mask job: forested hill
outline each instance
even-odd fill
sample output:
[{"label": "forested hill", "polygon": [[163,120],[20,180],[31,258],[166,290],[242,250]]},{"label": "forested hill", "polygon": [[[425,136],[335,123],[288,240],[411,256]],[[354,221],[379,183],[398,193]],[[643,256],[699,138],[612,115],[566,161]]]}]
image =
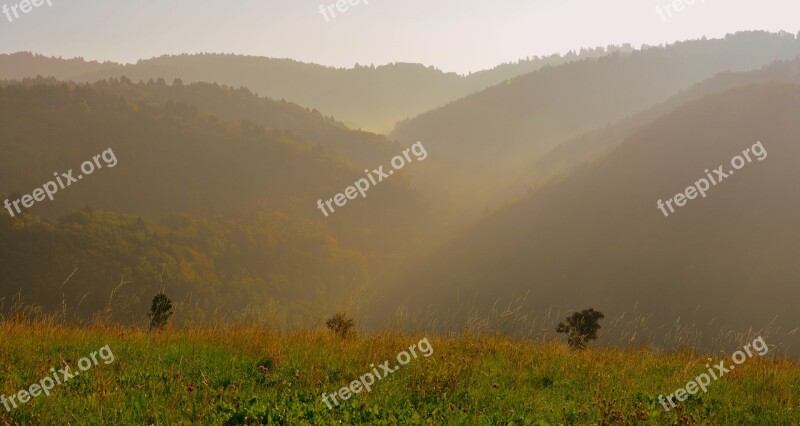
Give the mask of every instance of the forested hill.
[{"label": "forested hill", "polygon": [[[524,199],[487,216],[475,229],[461,237],[407,276],[399,279],[398,293],[385,300],[407,302],[409,310],[431,306],[438,313],[454,311],[454,299],[469,303],[470,312],[461,312],[462,318],[513,304],[520,316],[541,316],[548,312],[564,312],[577,306],[591,306],[614,318],[626,314],[626,322],[645,312],[647,328],[637,331],[643,340],[667,338],[660,327],[679,321],[684,326],[696,327],[708,344],[720,331],[758,329],[773,326],[786,333],[797,327],[796,304],[800,272],[794,259],[800,232],[795,219],[800,213],[799,173],[795,162],[800,152],[800,85],[792,83],[771,83],[739,87],[692,101],[639,128],[607,156],[539,189]],[[708,175],[717,177],[704,198],[697,193],[667,218],[657,206],[657,200],[668,201]],[[751,157],[741,169],[733,171],[732,157]],[[722,175],[709,172],[719,166]]]},{"label": "forested hill", "polygon": [[169,84],[163,79],[150,80],[146,82],[133,83],[130,79],[124,77],[118,80],[114,79],[97,82],[93,87],[122,95],[131,100],[147,102],[164,103],[171,101],[193,105],[202,111],[208,112],[227,121],[237,121],[246,120],[269,129],[275,129],[287,132],[323,146],[343,155],[359,170],[377,165],[397,154],[397,147],[389,143],[385,136],[347,128],[344,124],[331,117],[324,117],[319,111],[305,108],[294,103],[282,100],[278,101],[256,95],[244,87],[235,88],[219,84],[198,82],[185,85],[179,78]]},{"label": "forested hill", "polygon": [[67,79],[79,75],[97,72],[109,72],[124,66],[113,62],[105,62],[89,61],[82,58],[75,58],[65,59],[58,57],[52,57],[26,52],[19,52],[11,54],[0,54],[0,79],[14,79],[33,78],[38,76],[51,77],[59,79]]},{"label": "forested hill", "polygon": [[800,53],[800,40],[791,33],[743,32],[716,39],[693,40],[636,52],[631,55],[613,55],[594,60],[578,61],[533,72],[467,97],[399,124],[390,136],[402,142],[426,140],[440,155],[415,171],[425,180],[419,185],[429,191],[433,200],[444,194],[460,195],[466,206],[480,212],[520,194],[506,190],[533,170],[536,161],[560,143],[585,133],[618,121],[670,98],[680,91],[723,71],[756,69],[777,60],[795,59]]},{"label": "forested hill", "polygon": [[[3,218],[2,295],[8,300],[20,291],[27,301],[52,307],[59,304],[63,293],[72,307],[88,293],[80,309],[83,313],[96,312],[123,275],[134,283],[114,295],[135,301],[131,306],[139,309],[159,286],[160,269],[166,267],[166,284],[176,298],[192,296],[197,303],[212,300],[242,309],[243,304],[278,300],[289,303],[330,303],[345,299],[399,262],[396,257],[412,244],[427,211],[424,200],[416,194],[402,174],[396,174],[369,193],[369,200],[354,200],[327,219],[317,208],[317,199],[332,197],[365,175],[341,156],[316,142],[246,121],[228,122],[184,103],[145,101],[146,89],[128,99],[107,88],[61,84],[5,84],[0,89],[0,201],[30,193],[71,168],[77,177],[82,163],[111,148],[116,159],[115,165],[107,164],[57,192],[52,200],[37,201],[25,214],[10,218],[3,208]],[[325,120],[308,121],[324,136],[324,128],[339,128]],[[65,293],[57,289],[77,266],[78,270]],[[232,286],[230,292],[220,291],[221,286]],[[40,216],[55,223],[42,222]]]},{"label": "forested hill", "polygon": [[[338,192],[363,176],[363,172],[350,166],[334,153],[311,140],[301,140],[279,130],[266,129],[250,122],[227,122],[182,103],[169,102],[158,104],[115,95],[100,88],[44,85],[10,85],[0,88],[0,147],[6,151],[0,176],[0,191],[26,193],[50,179],[54,172],[78,167],[87,158],[111,147],[120,161],[114,169],[105,169],[63,192],[57,201],[36,205],[34,213],[52,216],[88,205],[99,208],[157,217],[172,212],[212,215],[251,210],[262,204],[308,216],[322,216],[316,208],[316,199]],[[370,215],[392,219],[406,214],[394,204],[391,209],[384,202],[403,202],[411,208],[420,202],[401,175],[384,183],[381,191],[375,191],[373,202],[354,204],[349,213],[363,220]]]},{"label": "forested hill", "polygon": [[584,163],[598,159],[620,144],[639,128],[686,103],[715,93],[750,84],[772,82],[787,82],[800,83],[800,58],[790,61],[778,61],[756,70],[740,72],[724,72],[701,82],[648,109],[610,125],[561,143],[539,159],[525,172],[521,173],[521,177],[515,184],[517,193],[523,194],[525,190],[559,174],[566,174],[578,168]]},{"label": "forested hill", "polygon": [[612,52],[629,53],[632,49],[628,45],[620,47],[610,46],[542,57],[530,57],[465,76],[446,72],[419,64],[397,63],[378,66],[361,66],[357,64],[351,68],[336,68],[286,59],[224,54],[167,55],[127,65],[47,58],[27,53],[0,56],[0,78],[19,79],[24,77],[49,76],[81,82],[93,82],[126,76],[135,82],[161,78],[169,82],[177,78],[186,82],[211,82],[238,87],[243,86],[260,95],[275,99],[285,99],[336,117],[354,128],[362,128],[387,133],[399,120],[414,116],[510,78],[528,73],[549,65],[555,65],[582,59],[603,56]]}]

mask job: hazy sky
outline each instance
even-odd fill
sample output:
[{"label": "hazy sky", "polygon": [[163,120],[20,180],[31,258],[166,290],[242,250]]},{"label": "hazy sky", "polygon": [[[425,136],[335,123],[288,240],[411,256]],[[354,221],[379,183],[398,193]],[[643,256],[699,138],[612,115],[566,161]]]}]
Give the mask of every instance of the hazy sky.
[{"label": "hazy sky", "polygon": [[[657,15],[656,6],[672,4],[666,0],[369,0],[351,0],[355,5],[327,21],[319,11],[320,5],[335,4],[333,0],[38,0],[46,3],[11,21],[0,13],[0,53],[31,51],[48,55],[129,62],[164,54],[207,52],[237,53],[275,57],[284,57],[336,66],[351,66],[356,63],[418,62],[448,71],[469,72],[528,56],[564,52],[575,48],[631,42],[636,46],[709,36],[718,37],[730,32],[757,29],[797,33],[800,28],[800,0],[697,0],[669,18],[665,11],[666,21]],[[15,6],[23,0],[0,0],[0,5]]]}]

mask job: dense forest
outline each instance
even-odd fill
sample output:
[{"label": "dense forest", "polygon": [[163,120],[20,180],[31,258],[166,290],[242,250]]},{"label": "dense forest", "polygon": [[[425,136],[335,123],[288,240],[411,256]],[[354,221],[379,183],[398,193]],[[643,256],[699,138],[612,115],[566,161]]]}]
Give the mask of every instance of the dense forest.
[{"label": "dense forest", "polygon": [[[399,173],[370,193],[368,202],[355,203],[328,219],[315,208],[317,199],[333,195],[364,175],[344,156],[352,146],[376,144],[372,154],[364,148],[365,157],[388,162],[391,145],[382,137],[345,129],[333,121],[293,105],[260,99],[245,91],[205,84],[166,87],[159,82],[135,85],[127,81],[102,82],[89,86],[30,80],[0,87],[0,143],[5,154],[0,169],[0,194],[13,200],[52,180],[53,173],[76,169],[90,156],[111,147],[118,161],[114,168],[105,168],[57,193],[54,200],[37,203],[23,215],[12,218],[4,209],[2,273],[2,296],[9,300],[16,295],[52,309],[64,299],[82,314],[94,313],[108,301],[109,294],[121,278],[131,282],[113,296],[128,308],[115,310],[116,315],[129,318],[163,285],[181,300],[186,297],[203,307],[226,306],[238,309],[275,300],[287,311],[295,304],[307,308],[315,302],[342,303],[352,298],[353,292],[399,266],[401,255],[410,253],[426,213],[426,201],[412,190],[408,179]],[[292,129],[273,129],[246,120],[226,121],[199,109],[223,108],[236,100],[252,103],[254,119],[267,123],[276,113],[294,119],[283,122]],[[64,294],[55,291],[77,267]],[[303,318],[307,310],[293,310],[294,318]],[[174,102],[177,97],[195,104]],[[340,140],[344,154],[336,152]],[[158,89],[167,95],[152,95]]]},{"label": "dense forest", "polygon": [[[796,111],[800,110],[800,84],[773,82],[741,86],[693,100],[638,128],[610,153],[485,217],[480,224],[400,279],[396,294],[386,300],[402,300],[408,310],[450,320],[437,323],[442,328],[465,321],[472,314],[481,318],[511,305],[514,314],[539,318],[550,312],[566,312],[574,306],[603,306],[607,315],[640,322],[635,343],[660,342],[671,337],[676,324],[696,330],[710,343],[711,339],[732,330],[773,328],[782,338],[795,328],[798,270],[793,258],[800,236],[794,219],[800,211],[800,194],[797,190],[800,129]],[[699,196],[665,219],[655,201],[671,197],[719,166],[730,177],[715,184],[704,198]],[[731,158],[761,141],[765,155],[732,174]],[[615,340],[627,329],[620,327],[605,336]]]},{"label": "dense forest", "polygon": [[0,221],[0,273],[4,278],[0,289],[6,310],[14,303],[35,303],[49,313],[64,313],[67,321],[89,319],[109,308],[109,318],[118,321],[138,321],[143,318],[154,295],[163,290],[180,303],[179,321],[233,321],[249,310],[286,324],[300,324],[321,308],[348,307],[352,300],[369,282],[368,260],[364,254],[343,248],[321,223],[291,217],[278,211],[234,219],[203,218],[186,215],[170,215],[155,224],[133,215],[84,208],[64,215],[52,223],[31,214],[12,219],[5,212]]}]

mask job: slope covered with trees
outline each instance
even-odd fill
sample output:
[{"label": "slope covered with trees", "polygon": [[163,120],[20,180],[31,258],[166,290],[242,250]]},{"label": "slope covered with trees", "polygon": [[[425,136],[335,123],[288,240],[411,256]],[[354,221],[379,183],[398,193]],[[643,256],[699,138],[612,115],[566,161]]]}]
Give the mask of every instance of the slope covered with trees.
[{"label": "slope covered with trees", "polygon": [[[9,299],[20,291],[25,300],[53,309],[65,293],[71,307],[83,296],[82,313],[95,312],[123,274],[132,284],[114,296],[130,301],[131,310],[143,306],[158,288],[158,273],[164,269],[177,298],[192,296],[202,307],[215,300],[221,305],[242,308],[244,304],[278,300],[291,304],[344,301],[397,266],[425,231],[426,201],[411,189],[408,180],[399,173],[370,192],[367,200],[356,200],[326,219],[317,208],[317,200],[335,195],[364,175],[338,154],[313,141],[246,121],[228,122],[183,103],[148,95],[150,88],[119,82],[85,86],[31,82],[0,86],[0,200],[20,198],[72,168],[76,178],[83,162],[110,148],[117,160],[74,182],[12,219],[4,207],[3,247],[1,296]],[[292,106],[262,103],[248,94],[240,94],[268,114],[271,106],[296,116],[295,129],[310,129],[324,137],[327,129],[343,130],[311,113],[294,111]],[[216,99],[230,90],[197,85],[186,92],[209,90],[207,105],[225,105]],[[79,272],[70,279],[71,291],[54,292],[77,266]],[[366,135],[364,144],[377,137]]]},{"label": "slope covered with trees", "polygon": [[[19,79],[24,77],[49,76],[81,82],[92,82],[125,76],[136,82],[162,78],[166,80],[181,79],[186,83],[207,82],[239,87],[243,86],[260,95],[276,99],[285,99],[336,117],[354,128],[362,128],[387,133],[399,120],[414,116],[505,80],[534,71],[548,65],[556,65],[576,60],[601,56],[613,52],[631,52],[630,46],[607,48],[585,49],[577,53],[528,58],[464,76],[417,64],[399,63],[380,66],[361,66],[357,64],[352,68],[335,68],[283,59],[237,55],[209,54],[166,56],[144,60],[129,65],[109,64],[98,65],[78,60],[49,59],[25,53],[10,55],[0,55],[0,78]],[[4,64],[9,64],[6,72]]]},{"label": "slope covered with trees", "polygon": [[514,79],[507,84],[500,84],[398,124],[390,137],[403,142],[422,140],[439,154],[425,165],[414,170],[433,199],[450,198],[462,199],[464,208],[479,212],[518,194],[508,191],[509,185],[523,177],[538,159],[560,143],[648,108],[720,72],[728,70],[751,70],[780,59],[794,59],[800,52],[800,42],[793,34],[783,33],[748,32],[734,34],[718,40],[695,40],[635,52],[631,55],[612,55],[593,60],[578,61],[556,67],[549,67]]},{"label": "slope covered with trees", "polygon": [[131,215],[83,209],[65,215],[51,223],[29,214],[12,219],[6,214],[0,215],[0,273],[4,278],[0,283],[0,294],[8,308],[21,297],[21,304],[32,303],[50,313],[65,313],[66,320],[90,318],[109,309],[109,319],[126,322],[141,320],[154,294],[163,290],[180,305],[180,321],[230,321],[240,318],[246,307],[262,314],[272,314],[286,323],[303,324],[320,309],[335,309],[346,304],[370,283],[368,257],[355,250],[343,248],[321,223],[292,217],[277,211],[232,219],[195,217],[187,215],[171,215],[156,224]]},{"label": "slope covered with trees", "polygon": [[[455,310],[460,303],[484,313],[522,298],[518,313],[529,318],[591,306],[614,318],[635,311],[648,315],[647,330],[639,333],[639,338],[665,337],[660,328],[679,319],[682,325],[694,325],[705,333],[706,343],[721,330],[765,327],[771,323],[786,332],[798,326],[794,301],[800,296],[795,283],[800,277],[795,256],[800,231],[795,219],[800,213],[800,193],[796,189],[800,134],[800,86],[790,83],[771,83],[737,88],[691,102],[641,128],[606,157],[536,191],[532,195],[485,218],[477,227],[403,278],[396,294],[386,300],[407,302],[411,311],[428,306],[440,313]],[[763,161],[755,160],[711,188],[705,199],[698,196],[666,218],[657,207],[656,200],[671,198],[721,164],[725,173],[732,169],[730,159],[751,147],[760,140],[766,152]],[[468,311],[452,316],[465,321]]]},{"label": "slope covered with trees", "polygon": [[121,95],[130,100],[160,104],[171,101],[191,105],[225,120],[235,122],[245,120],[272,129],[283,131],[318,144],[343,155],[359,170],[377,165],[397,154],[397,146],[391,144],[384,136],[362,131],[353,130],[331,117],[324,117],[318,110],[309,110],[291,102],[274,100],[257,96],[244,86],[237,89],[228,86],[198,82],[184,85],[180,79],[168,84],[162,79],[134,83],[124,76],[119,80],[98,81],[93,87]]},{"label": "slope covered with trees", "polygon": [[537,160],[532,166],[520,171],[518,180],[514,184],[517,193],[522,194],[526,189],[539,184],[559,174],[567,174],[584,164],[610,152],[639,128],[686,103],[715,93],[750,84],[773,82],[787,82],[800,84],[800,58],[790,61],[778,61],[757,70],[740,72],[723,72],[703,81],[646,110],[628,117],[620,121],[561,143]]}]

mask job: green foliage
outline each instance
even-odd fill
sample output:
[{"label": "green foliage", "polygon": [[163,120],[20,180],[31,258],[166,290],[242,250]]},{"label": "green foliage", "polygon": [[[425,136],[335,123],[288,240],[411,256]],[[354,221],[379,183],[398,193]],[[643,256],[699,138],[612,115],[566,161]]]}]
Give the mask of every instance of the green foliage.
[{"label": "green foliage", "polygon": [[350,335],[352,327],[356,324],[352,318],[348,318],[345,314],[337,313],[332,317],[326,320],[326,324],[327,328],[333,332],[342,339],[346,338]]},{"label": "green foliage", "polygon": [[562,347],[495,338],[466,338],[430,339],[436,354],[428,358],[419,357],[373,385],[370,393],[363,391],[329,410],[321,399],[322,393],[332,394],[370,370],[370,363],[392,358],[420,338],[399,338],[389,335],[360,336],[343,342],[327,333],[265,333],[258,329],[236,328],[216,330],[166,331],[157,335],[131,329],[113,330],[101,329],[75,330],[47,327],[35,329],[0,323],[0,359],[8,360],[2,378],[3,388],[14,391],[31,385],[60,360],[77,359],[108,344],[116,358],[112,364],[100,363],[70,381],[10,411],[0,409],[1,424],[39,425],[64,424],[68,415],[78,419],[80,424],[166,424],[233,425],[256,424],[303,425],[557,425],[624,424],[636,425],[799,424],[800,415],[795,402],[799,396],[800,368],[796,362],[753,358],[736,370],[736,377],[725,377],[713,384],[702,398],[691,398],[667,413],[657,401],[658,394],[670,392],[691,378],[691,371],[702,372],[705,356],[655,355],[640,351],[572,351]]},{"label": "green foliage", "polygon": [[[296,310],[298,316],[324,307],[339,295],[351,293],[365,284],[369,266],[364,255],[354,250],[342,248],[328,230],[314,221],[292,218],[281,212],[269,212],[232,219],[210,219],[184,215],[172,215],[155,224],[135,216],[98,210],[82,209],[65,215],[55,224],[29,214],[0,222],[0,277],[0,292],[10,300],[22,288],[24,302],[40,304],[46,312],[59,312],[62,301],[69,307],[69,313],[85,319],[108,306],[110,291],[117,285],[121,276],[137,285],[123,286],[114,293],[112,316],[117,321],[136,320],[150,309],[152,296],[160,291],[159,281],[170,282],[170,295],[175,301],[190,298],[198,314],[222,308],[232,312],[246,306],[278,303]],[[77,268],[75,274],[60,288],[66,279]]]},{"label": "green foliage", "polygon": [[172,302],[162,291],[153,298],[150,312],[147,316],[151,318],[150,325],[150,329],[151,331],[160,329],[165,327],[169,319],[173,313],[173,307]]},{"label": "green foliage", "polygon": [[597,339],[597,333],[600,328],[599,320],[605,317],[603,314],[590,308],[582,311],[573,313],[567,320],[567,324],[560,322],[557,327],[556,332],[567,334],[569,345],[575,349],[585,349],[590,341]]}]

